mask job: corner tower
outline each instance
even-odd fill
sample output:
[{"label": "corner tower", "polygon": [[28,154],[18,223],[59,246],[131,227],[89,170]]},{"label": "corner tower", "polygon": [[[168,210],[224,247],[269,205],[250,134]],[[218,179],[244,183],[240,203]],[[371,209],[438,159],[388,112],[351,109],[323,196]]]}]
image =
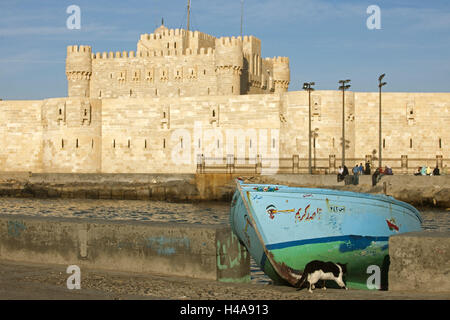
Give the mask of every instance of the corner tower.
[{"label": "corner tower", "polygon": [[215,40],[215,69],[217,80],[217,95],[241,95],[241,76],[243,65],[243,52],[242,39],[233,37],[232,38],[224,37]]},{"label": "corner tower", "polygon": [[90,97],[90,81],[92,73],[92,54],[90,46],[68,46],[67,50],[66,67],[66,74],[68,82],[68,97]]},{"label": "corner tower", "polygon": [[282,93],[287,92],[289,87],[290,82],[290,78],[289,57],[274,57],[273,60],[273,78],[275,89],[275,93]]}]

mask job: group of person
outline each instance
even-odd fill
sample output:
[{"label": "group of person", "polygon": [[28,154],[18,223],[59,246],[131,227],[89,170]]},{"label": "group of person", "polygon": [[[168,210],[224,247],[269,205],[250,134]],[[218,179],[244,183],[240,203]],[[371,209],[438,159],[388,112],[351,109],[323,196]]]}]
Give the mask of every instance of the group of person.
[{"label": "group of person", "polygon": [[[362,163],[355,165],[352,169],[353,176],[347,178],[345,177],[349,176],[349,172],[348,168],[344,165],[339,167],[337,177],[338,182],[345,180],[345,184],[350,184],[359,185],[359,175],[371,175],[371,167],[369,162],[366,162],[364,168]],[[376,169],[372,176],[372,184],[374,187],[383,175],[393,175],[392,168],[387,165],[383,168],[381,167]]]},{"label": "group of person", "polygon": [[414,175],[419,176],[419,175],[426,176],[436,176],[443,175],[447,174],[447,165],[445,165],[443,169],[442,167],[442,173],[441,171],[439,167],[440,166],[437,166],[433,169],[432,170],[430,166],[426,166],[418,167],[417,171],[414,174]]},{"label": "group of person", "polygon": [[[363,167],[362,163],[355,165],[352,169],[353,176],[350,176],[348,168],[344,165],[339,167],[337,177],[338,182],[345,180],[345,184],[352,184],[356,185],[359,184],[359,175],[371,175],[371,170],[370,163],[366,162],[365,166]],[[447,175],[447,164],[441,169],[437,165],[433,170],[431,167],[427,166],[418,167],[414,175],[419,176],[419,175],[426,176],[432,176]],[[392,167],[386,165],[384,168],[380,167],[375,170],[372,176],[372,186],[376,186],[376,185],[383,175],[393,175]]]},{"label": "group of person", "polygon": [[[357,164],[353,167],[352,172],[355,176],[355,174],[360,175],[369,175],[371,174],[371,170],[370,163],[368,162],[367,161],[364,168],[361,162],[359,165]],[[339,182],[345,179],[346,176],[349,175],[349,171],[347,167],[344,165],[343,166],[339,166],[337,178]]]}]

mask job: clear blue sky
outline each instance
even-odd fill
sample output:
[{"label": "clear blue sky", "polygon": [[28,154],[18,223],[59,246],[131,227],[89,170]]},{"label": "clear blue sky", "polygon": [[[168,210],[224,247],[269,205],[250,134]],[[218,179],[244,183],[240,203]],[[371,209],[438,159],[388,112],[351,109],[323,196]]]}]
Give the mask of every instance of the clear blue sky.
[{"label": "clear blue sky", "polygon": [[[246,0],[244,4],[245,10],[244,34],[256,36],[262,40],[262,57],[290,56],[291,80],[290,90],[300,90],[304,81],[316,81],[316,89],[335,90],[339,79],[352,78],[352,91],[376,91],[378,74],[387,73],[385,91],[428,92],[450,92],[450,1],[446,0],[281,0]],[[160,23],[163,16],[168,28],[185,28],[187,0],[133,0],[121,1],[95,0],[0,0],[0,99],[37,99],[66,96],[65,58],[67,45],[78,44],[91,45],[94,52],[134,50],[140,34],[152,32]],[[192,0],[191,28],[217,36],[238,36],[240,32],[240,0]],[[81,30],[66,29],[67,7],[73,4],[81,7]],[[381,30],[369,30],[365,24],[369,15],[366,11],[369,5],[378,5],[381,10]]]}]

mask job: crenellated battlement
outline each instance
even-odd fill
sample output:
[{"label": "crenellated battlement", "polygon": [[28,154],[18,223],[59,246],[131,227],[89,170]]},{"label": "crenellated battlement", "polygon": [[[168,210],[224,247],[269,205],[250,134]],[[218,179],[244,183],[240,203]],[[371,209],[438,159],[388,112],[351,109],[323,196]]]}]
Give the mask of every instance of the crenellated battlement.
[{"label": "crenellated battlement", "polygon": [[264,59],[265,61],[274,64],[272,63],[285,64],[289,64],[289,57],[283,57],[277,56],[279,57],[267,58]]},{"label": "crenellated battlement", "polygon": [[139,51],[137,52],[133,51],[113,52],[102,52],[92,53],[91,57],[93,60],[108,59],[123,59],[146,58],[154,57],[175,56],[210,56],[214,54],[215,50],[212,48],[201,48],[196,50],[192,49],[186,49],[184,53],[180,50],[173,49],[159,50]]},{"label": "crenellated battlement", "polygon": [[216,42],[216,46],[224,46],[228,47],[235,46],[242,46],[242,38],[240,37],[236,37],[232,36],[234,37],[225,37],[217,38],[215,44]]},{"label": "crenellated battlement", "polygon": [[91,46],[82,45],[78,46],[79,45],[74,45],[72,46],[68,46],[67,48],[67,52],[68,54],[75,53],[91,53],[92,51],[92,50]]},{"label": "crenellated battlement", "polygon": [[187,35],[191,38],[196,39],[213,41],[217,38],[213,36],[199,31],[191,31],[191,30],[187,32],[185,29],[168,29],[166,30],[161,30],[161,31],[157,33],[145,34],[141,34],[140,39],[141,40],[145,41],[160,40],[164,40],[168,37],[184,37]]}]

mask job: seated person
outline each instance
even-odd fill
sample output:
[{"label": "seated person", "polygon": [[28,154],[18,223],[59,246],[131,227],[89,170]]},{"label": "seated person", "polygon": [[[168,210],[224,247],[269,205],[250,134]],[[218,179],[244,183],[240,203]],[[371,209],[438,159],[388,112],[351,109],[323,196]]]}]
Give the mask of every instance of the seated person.
[{"label": "seated person", "polygon": [[436,166],[433,171],[433,175],[435,176],[439,176],[440,175],[440,171],[438,167],[439,166]]}]

